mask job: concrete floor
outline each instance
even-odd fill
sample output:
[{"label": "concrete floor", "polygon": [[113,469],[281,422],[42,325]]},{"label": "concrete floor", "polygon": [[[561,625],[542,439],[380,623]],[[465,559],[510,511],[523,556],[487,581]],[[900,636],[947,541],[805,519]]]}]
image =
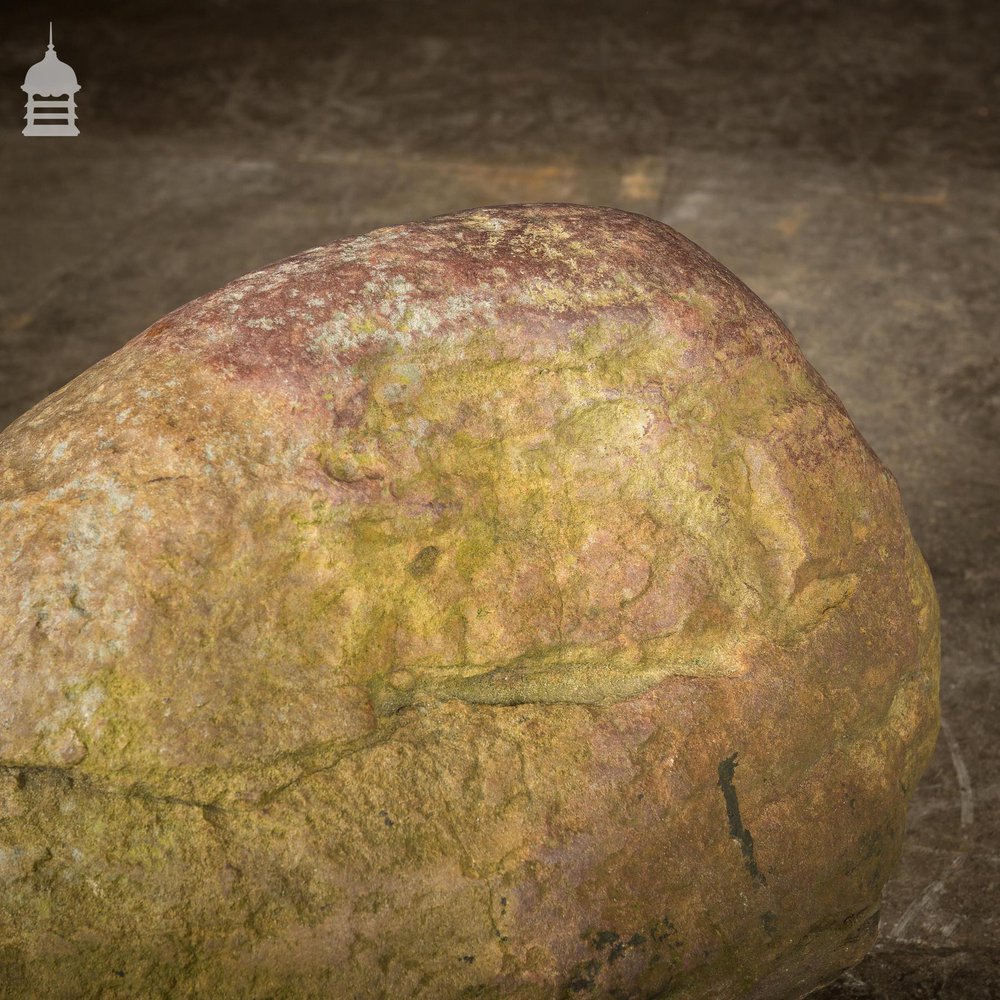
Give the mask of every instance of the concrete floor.
[{"label": "concrete floor", "polygon": [[[886,889],[880,942],[866,962],[817,995],[823,999],[1000,998],[1000,675],[998,669],[1000,502],[1000,4],[937,0],[669,3],[387,2],[215,3],[181,3],[7,4],[0,15],[0,427],[179,304],[275,259],[349,234],[476,205],[523,201],[570,201],[617,206],[668,221],[722,260],[779,312],[900,483],[915,533],[937,581],[943,613],[943,730],[933,761],[913,800],[902,865]],[[23,72],[43,54],[50,16],[60,57],[74,66],[82,84],[77,139],[22,138]]]}]

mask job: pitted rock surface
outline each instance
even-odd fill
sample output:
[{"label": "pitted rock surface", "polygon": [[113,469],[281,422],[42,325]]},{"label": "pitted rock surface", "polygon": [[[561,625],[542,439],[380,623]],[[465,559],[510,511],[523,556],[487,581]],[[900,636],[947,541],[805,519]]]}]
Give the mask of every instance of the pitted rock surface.
[{"label": "pitted rock surface", "polygon": [[299,253],[179,308],[19,418],[0,437],[0,996],[368,998],[799,997],[862,958],[877,934],[880,891],[899,855],[906,805],[938,733],[938,602],[893,481],[778,317],[721,264],[666,225],[620,211],[559,204],[491,207],[391,228]]}]

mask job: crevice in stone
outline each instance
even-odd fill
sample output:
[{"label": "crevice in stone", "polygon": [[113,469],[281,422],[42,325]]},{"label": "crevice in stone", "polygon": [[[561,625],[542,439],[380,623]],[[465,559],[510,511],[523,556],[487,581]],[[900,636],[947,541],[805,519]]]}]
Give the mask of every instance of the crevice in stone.
[{"label": "crevice in stone", "polygon": [[766,878],[757,866],[751,832],[744,824],[741,817],[737,794],[733,780],[738,760],[738,753],[733,753],[719,764],[718,770],[719,778],[718,784],[723,792],[729,824],[730,834],[739,843],[744,859],[744,863],[754,883],[761,886],[766,885]]}]

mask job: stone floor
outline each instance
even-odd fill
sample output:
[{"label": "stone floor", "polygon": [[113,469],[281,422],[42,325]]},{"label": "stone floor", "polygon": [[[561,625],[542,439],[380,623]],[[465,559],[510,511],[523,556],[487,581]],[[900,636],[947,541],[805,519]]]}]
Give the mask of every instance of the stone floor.
[{"label": "stone floor", "polygon": [[[943,728],[934,758],[913,800],[902,863],[886,890],[880,942],[869,959],[815,996],[824,999],[1000,998],[1000,566],[1000,4],[956,0],[669,2],[411,2],[183,3],[106,2],[84,5],[54,0],[42,11],[19,3],[0,10],[0,427],[171,309],[228,280],[293,252],[376,227],[478,205],[525,201],[570,201],[616,206],[667,221],[721,259],[780,313],[901,485],[914,532],[937,580],[943,613]],[[22,138],[23,73],[43,52],[51,16],[58,53],[80,77],[78,139]]]}]

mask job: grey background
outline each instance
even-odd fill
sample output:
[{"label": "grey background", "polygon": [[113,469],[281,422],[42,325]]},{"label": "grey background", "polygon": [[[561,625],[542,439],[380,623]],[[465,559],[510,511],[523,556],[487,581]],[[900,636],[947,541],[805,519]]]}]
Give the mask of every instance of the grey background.
[{"label": "grey background", "polygon": [[[995,998],[1000,996],[1000,704],[997,665],[1000,516],[1000,4],[930,0],[692,3],[405,2],[216,3],[6,4],[0,19],[0,427],[179,304],[282,256],[372,228],[482,204],[558,200],[616,206],[668,221],[722,260],[779,312],[900,483],[915,535],[934,572],[942,604],[944,732],[912,804],[902,864],[886,889],[881,940],[871,956],[819,998]],[[23,138],[23,72],[43,55],[51,16],[58,54],[80,77],[78,139]]]}]

